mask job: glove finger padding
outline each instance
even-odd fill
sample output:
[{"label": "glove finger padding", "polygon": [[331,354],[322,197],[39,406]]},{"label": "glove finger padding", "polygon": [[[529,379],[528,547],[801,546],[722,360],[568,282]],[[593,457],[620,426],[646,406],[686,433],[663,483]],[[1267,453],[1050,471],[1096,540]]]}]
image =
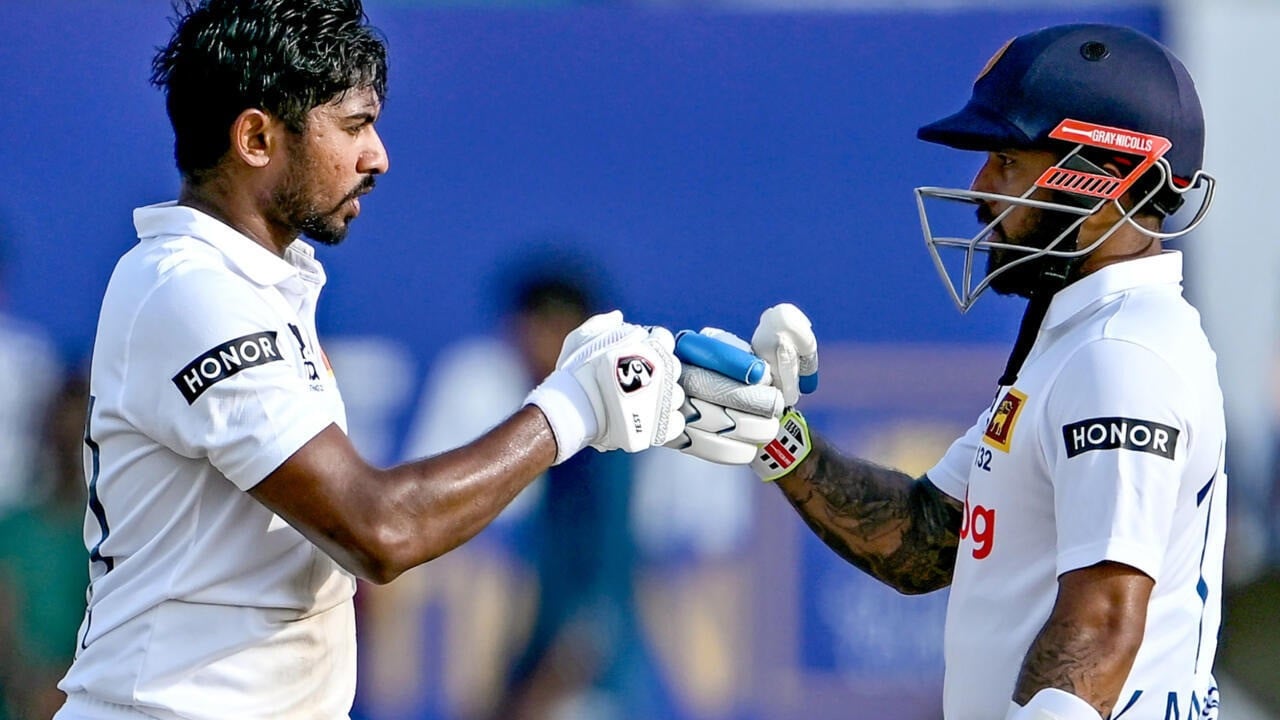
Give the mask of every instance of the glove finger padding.
[{"label": "glove finger padding", "polygon": [[686,422],[684,432],[666,446],[700,458],[721,464],[742,465],[751,463],[759,451],[759,446],[775,437],[779,428],[779,419],[772,417],[755,415],[723,407],[712,402],[696,398],[688,398],[682,408],[683,415]]},{"label": "glove finger padding", "polygon": [[686,425],[686,430],[695,429],[743,442],[754,447],[773,439],[776,435],[779,427],[778,417],[762,416],[727,408],[710,401],[689,397],[681,409]]},{"label": "glove finger padding", "polygon": [[775,418],[780,417],[785,406],[782,395],[777,388],[766,384],[749,385],[708,369],[692,365],[684,365],[680,384],[688,397],[707,400],[717,405],[755,415]]},{"label": "glove finger padding", "polygon": [[818,356],[817,340],[808,317],[795,306],[789,303],[784,303],[768,308],[762,313],[759,324],[753,334],[751,345],[753,352],[766,360],[773,371],[773,381],[782,391],[786,406],[795,406],[800,394],[813,392],[817,388]]},{"label": "glove finger padding", "polygon": [[590,317],[566,336],[556,365],[557,369],[564,369],[566,365],[579,363],[609,345],[617,342],[638,330],[643,331],[639,326],[624,322],[622,311],[614,310],[607,313],[598,314]]},{"label": "glove finger padding", "polygon": [[783,408],[781,391],[771,385],[749,385],[698,366],[684,365],[681,381],[687,397],[682,409],[685,426],[685,432],[667,446],[715,463],[741,465],[751,463],[758,452],[758,446],[776,437]]},{"label": "glove finger padding", "polygon": [[745,465],[752,462],[758,450],[757,446],[727,437],[686,426],[685,432],[678,438],[666,446],[710,462],[727,465]]}]

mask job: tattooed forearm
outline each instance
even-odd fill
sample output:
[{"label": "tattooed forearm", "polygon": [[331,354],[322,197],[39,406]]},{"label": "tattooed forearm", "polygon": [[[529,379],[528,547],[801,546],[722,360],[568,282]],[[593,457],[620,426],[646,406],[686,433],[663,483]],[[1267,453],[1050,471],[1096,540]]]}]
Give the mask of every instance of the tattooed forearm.
[{"label": "tattooed forearm", "polygon": [[1101,718],[1110,718],[1133,659],[1133,653],[1118,652],[1111,638],[1100,638],[1093,628],[1068,621],[1055,621],[1051,618],[1029,650],[1020,673],[1013,698],[1019,705],[1025,705],[1040,689],[1055,688],[1069,692],[1083,699],[1097,710]]},{"label": "tattooed forearm", "polygon": [[1089,703],[1106,719],[1112,713],[1142,641],[1146,618],[1146,608],[1154,581],[1136,570],[1117,563],[1104,563],[1066,573],[1059,579],[1059,592],[1053,610],[1025,656],[1013,697],[1015,702],[1024,706],[1040,689],[1055,688],[1072,693]]},{"label": "tattooed forearm", "polygon": [[777,481],[780,488],[817,536],[846,560],[903,593],[913,594],[932,591],[949,585],[954,568],[961,515],[960,505],[924,480],[916,480],[903,473],[860,460],[844,457],[815,437],[815,450],[792,474]]},{"label": "tattooed forearm", "polygon": [[[1013,699],[1020,705],[1025,705],[1040,689],[1055,688],[1070,692],[1088,701],[1097,689],[1093,687],[1101,672],[1095,639],[1083,628],[1072,622],[1051,620],[1042,630],[1024,660]],[[1109,716],[1114,704],[1114,696],[1099,703],[1092,703],[1104,719]]]}]

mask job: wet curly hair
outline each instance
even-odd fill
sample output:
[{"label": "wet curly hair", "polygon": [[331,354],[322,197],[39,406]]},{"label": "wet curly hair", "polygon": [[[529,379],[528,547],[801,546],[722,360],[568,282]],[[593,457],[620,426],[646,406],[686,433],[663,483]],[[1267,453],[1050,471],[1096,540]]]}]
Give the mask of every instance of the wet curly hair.
[{"label": "wet curly hair", "polygon": [[380,102],[385,99],[387,79],[386,47],[382,34],[369,24],[360,0],[183,0],[175,2],[172,38],[153,58],[151,83],[165,92],[167,111],[175,134],[174,157],[183,178],[199,184],[214,169],[230,148],[229,127],[245,109],[258,108],[280,119],[291,132],[302,133],[310,109],[331,102],[352,89],[372,88]]}]

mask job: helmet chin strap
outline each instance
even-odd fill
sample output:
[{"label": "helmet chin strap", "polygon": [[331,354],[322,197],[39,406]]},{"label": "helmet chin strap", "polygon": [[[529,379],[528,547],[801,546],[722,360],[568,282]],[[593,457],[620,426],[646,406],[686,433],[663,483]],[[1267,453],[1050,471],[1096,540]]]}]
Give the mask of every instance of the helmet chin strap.
[{"label": "helmet chin strap", "polygon": [[997,383],[1001,386],[1011,386],[1016,382],[1018,374],[1034,343],[1053,296],[1051,292],[1038,292],[1032,294],[1023,315],[1016,340],[1003,373]]},{"label": "helmet chin strap", "polygon": [[[1025,296],[1031,299],[1041,295],[1052,296],[1062,289],[1080,279],[1082,266],[1089,255],[1072,257],[1048,256],[1041,258],[1044,262],[1039,275],[1039,281],[1036,287],[1030,290]],[[1072,241],[1078,234],[1078,230],[1072,233]]]},{"label": "helmet chin strap", "polygon": [[1044,265],[1039,274],[1039,281],[1036,287],[1018,294],[1030,300],[1034,300],[1038,296],[1053,296],[1056,292],[1080,279],[1080,269],[1088,255],[1081,255],[1077,258],[1057,258],[1051,255],[1047,255],[1042,258]]}]

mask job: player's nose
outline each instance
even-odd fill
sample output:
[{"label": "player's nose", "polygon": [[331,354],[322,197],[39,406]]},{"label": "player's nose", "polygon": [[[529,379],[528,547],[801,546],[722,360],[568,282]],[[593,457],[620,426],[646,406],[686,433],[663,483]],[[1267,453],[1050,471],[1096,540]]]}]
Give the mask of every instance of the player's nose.
[{"label": "player's nose", "polygon": [[987,160],[977,172],[970,184],[970,189],[974,191],[983,192],[995,192],[995,187],[994,181],[995,175],[995,166],[998,161],[994,159],[994,155],[989,155]]},{"label": "player's nose", "polygon": [[379,134],[375,131],[372,132],[369,144],[360,154],[357,169],[359,173],[374,175],[385,173],[389,168],[389,156]]}]

